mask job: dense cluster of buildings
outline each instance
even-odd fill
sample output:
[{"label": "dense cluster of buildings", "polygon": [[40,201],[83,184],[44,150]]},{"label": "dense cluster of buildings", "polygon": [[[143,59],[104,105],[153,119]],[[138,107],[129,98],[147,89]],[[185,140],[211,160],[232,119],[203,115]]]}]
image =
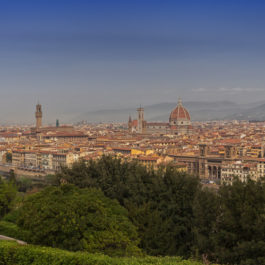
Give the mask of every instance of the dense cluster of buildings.
[{"label": "dense cluster of buildings", "polygon": [[231,121],[191,122],[190,114],[180,99],[175,109],[170,113],[168,122],[148,122],[144,120],[144,108],[138,108],[138,119],[132,120],[130,116],[128,124],[81,124],[77,126],[67,125],[60,126],[58,120],[55,126],[42,126],[42,107],[39,103],[36,107],[36,124],[33,128],[28,126],[20,127],[2,127],[0,133],[0,171],[6,169],[20,170],[20,172],[32,172],[37,175],[56,172],[63,166],[69,166],[80,159],[87,160],[100,158],[103,154],[110,154],[118,156],[124,159],[134,159],[147,166],[156,168],[160,165],[171,164],[181,171],[185,171],[198,176],[205,181],[217,183],[226,182],[231,183],[236,176],[244,182],[248,177],[257,180],[265,175],[265,122]]}]

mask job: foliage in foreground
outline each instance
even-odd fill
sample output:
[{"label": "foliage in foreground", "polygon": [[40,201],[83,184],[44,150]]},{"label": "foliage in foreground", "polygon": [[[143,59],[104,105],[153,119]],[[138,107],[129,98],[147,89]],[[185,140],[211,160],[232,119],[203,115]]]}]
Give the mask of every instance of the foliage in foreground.
[{"label": "foliage in foreground", "polygon": [[28,264],[41,265],[146,265],[150,264],[159,265],[203,265],[198,262],[189,261],[176,257],[169,257],[157,258],[153,257],[135,258],[111,258],[111,257],[99,254],[90,254],[83,252],[72,252],[51,248],[45,247],[31,246],[33,245],[21,246],[14,242],[0,241],[0,265]]},{"label": "foliage in foreground", "polygon": [[20,240],[27,242],[29,242],[30,238],[30,233],[21,229],[15,224],[11,222],[5,221],[1,220],[3,221],[0,221],[0,235],[3,235]]},{"label": "foliage in foreground", "polygon": [[206,190],[201,192],[198,196],[194,204],[194,215],[196,221],[194,225],[194,239],[195,237],[194,248],[201,254],[207,255],[210,260],[217,261],[222,264],[259,265],[265,265],[265,183],[262,181],[255,182],[250,180],[244,183],[238,180],[231,185],[225,185],[221,186],[217,195]]},{"label": "foliage in foreground", "polygon": [[[128,216],[138,230],[141,241],[139,246],[150,255],[176,256],[193,257],[222,264],[259,265],[265,265],[265,182],[261,180],[256,182],[249,180],[244,183],[236,181],[230,186],[221,186],[219,190],[215,192],[202,188],[198,179],[179,172],[171,168],[155,171],[147,169],[137,163],[122,161],[116,158],[108,157],[103,157],[97,161],[83,162],[74,164],[72,168],[65,168],[55,176],[55,183],[59,190],[66,186],[61,187],[61,183],[71,183],[83,190],[90,189],[101,189],[106,197],[117,200],[128,212]],[[71,237],[75,238],[77,231],[71,230],[74,226],[71,222],[71,211],[62,211],[61,215],[57,216],[63,204],[57,203],[53,193],[47,192],[46,197],[38,201],[39,211],[31,213],[38,216],[42,215],[42,207],[51,212],[50,217],[66,227],[64,240],[62,240],[61,233],[54,234],[54,238],[50,243],[51,247],[58,239],[59,244],[66,244],[67,248],[71,249]],[[20,232],[15,226],[5,223],[3,227],[5,233]],[[15,210],[4,217],[4,221],[14,222],[18,216]],[[43,229],[47,229],[47,215],[44,222],[40,221],[38,225],[41,234]],[[64,207],[71,205],[71,201],[75,201],[70,195],[69,200],[63,199]],[[109,254],[120,255],[118,251],[110,248]],[[46,244],[46,236],[35,243]],[[102,242],[106,242],[106,233],[102,233]],[[63,214],[67,217],[68,222],[64,225]],[[93,216],[89,209],[81,208],[86,212]],[[58,225],[52,221],[50,228]],[[124,227],[120,227],[120,232],[124,231]],[[54,204],[55,214],[52,210]],[[90,241],[93,246],[94,239]],[[94,197],[90,198],[95,201]],[[137,242],[137,238],[133,242]]]},{"label": "foliage in foreground", "polygon": [[158,171],[152,170],[148,170],[143,166],[135,162],[129,162],[108,156],[104,156],[97,161],[91,161],[88,163],[82,162],[74,164],[72,168],[63,168],[61,172],[55,176],[55,185],[59,185],[64,182],[73,184],[81,188],[92,187],[101,189],[107,197],[118,200],[120,204],[128,210],[129,217],[137,228],[141,239],[140,247],[150,255],[168,255],[190,257],[193,238],[192,234],[193,220],[192,206],[196,193],[199,188],[199,179],[180,172],[170,167]]},{"label": "foliage in foreground", "polygon": [[128,219],[126,209],[120,206],[118,202],[105,197],[101,191],[94,189],[80,189],[72,185],[63,185],[59,187],[49,187],[33,195],[28,196],[23,205],[19,210],[19,216],[17,222],[20,228],[29,232],[29,238],[31,243],[60,248],[75,251],[87,251],[91,253],[99,252],[114,256],[124,256],[139,255],[141,252],[137,245],[139,242],[135,226]]},{"label": "foliage in foreground", "polygon": [[150,255],[168,255],[189,257],[193,256],[210,260],[219,263],[249,265],[265,265],[265,184],[263,180],[255,182],[250,180],[244,183],[237,180],[230,186],[222,185],[218,192],[202,189],[197,178],[178,172],[172,168],[155,171],[149,170],[137,163],[122,161],[116,158],[104,156],[97,161],[83,162],[74,164],[72,168],[64,168],[55,177],[55,184],[59,186],[61,182],[71,183],[81,188],[88,187],[95,187],[101,189],[107,197],[116,199],[128,210],[130,219],[137,226],[141,240],[140,246]]},{"label": "foliage in foreground", "polygon": [[250,180],[245,183],[238,181],[234,182],[232,186],[222,186],[219,192],[217,217],[211,229],[211,238],[215,248],[215,255],[221,263],[252,265],[265,265],[265,183],[261,181],[255,182]]},{"label": "foliage in foreground", "polygon": [[0,219],[11,210],[12,206],[12,202],[15,198],[17,190],[16,189],[15,185],[11,182],[6,182],[1,179],[1,176],[0,179]]}]

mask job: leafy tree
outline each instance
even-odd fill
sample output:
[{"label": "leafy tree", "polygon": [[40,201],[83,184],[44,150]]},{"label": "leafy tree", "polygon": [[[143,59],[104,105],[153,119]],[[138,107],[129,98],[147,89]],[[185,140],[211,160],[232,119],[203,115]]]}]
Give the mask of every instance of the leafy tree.
[{"label": "leafy tree", "polygon": [[7,179],[10,183],[11,182],[16,183],[16,175],[13,169],[11,169],[8,174]]},{"label": "leafy tree", "polygon": [[8,152],[6,154],[6,161],[7,163],[11,163],[12,161],[12,153]]},{"label": "leafy tree", "polygon": [[16,180],[16,185],[18,189],[19,192],[24,192],[24,193],[33,188],[33,184],[31,179],[27,178],[24,178],[22,177]]},{"label": "leafy tree", "polygon": [[130,219],[137,228],[141,239],[140,246],[150,255],[177,255],[186,256],[195,255],[218,263],[247,265],[256,264],[265,264],[265,186],[264,181],[255,182],[248,180],[245,184],[237,180],[230,186],[225,185],[215,192],[202,188],[197,178],[178,172],[172,167],[162,168],[157,171],[149,170],[135,162],[127,162],[114,157],[104,156],[96,161],[75,163],[72,168],[65,168],[53,178],[56,186],[62,183],[71,183],[81,188],[92,187],[101,189],[107,197],[118,200],[128,211]]},{"label": "leafy tree", "polygon": [[215,224],[212,238],[215,248],[215,257],[220,263],[231,264],[252,265],[265,264],[265,184],[261,181],[256,182],[249,180],[245,183],[236,180],[232,185],[226,186],[222,186],[219,193],[220,201],[218,215]]},{"label": "leafy tree", "polygon": [[155,210],[152,219],[151,225],[143,235],[149,234],[151,229],[155,232],[151,233],[151,236],[157,238],[155,245],[151,237],[145,243],[150,254],[155,255],[178,255],[188,257],[191,253],[191,249],[193,241],[192,227],[194,219],[192,209],[194,198],[199,187],[199,183],[198,179],[187,175],[187,174],[177,172],[173,167],[166,168],[165,173],[159,172],[157,177],[160,177],[160,182],[153,186],[156,188],[151,193],[151,208]]},{"label": "leafy tree", "polygon": [[202,189],[197,192],[193,205],[193,212],[195,220],[193,225],[194,241],[193,251],[195,256],[199,258],[203,257],[203,258],[208,260],[212,258],[214,254],[214,249],[212,239],[213,231],[217,216],[218,210],[219,200],[216,191],[211,190],[207,189]]},{"label": "leafy tree", "polygon": [[12,203],[16,196],[16,188],[13,183],[14,182],[7,182],[2,180],[0,176],[0,218],[2,217],[10,211],[12,207]]},{"label": "leafy tree", "polygon": [[116,201],[105,197],[101,191],[94,189],[79,189],[71,185],[63,185],[59,187],[49,187],[36,194],[29,196],[20,210],[18,221],[19,227],[30,232],[31,242],[37,244],[61,248],[75,251],[79,250],[83,250],[91,252],[103,252],[109,255],[133,255],[140,254],[140,250],[137,246],[138,240],[136,229],[129,220],[127,216],[127,211]]},{"label": "leafy tree", "polygon": [[62,168],[61,172],[55,176],[55,184],[60,186],[60,183],[71,183],[81,188],[88,187],[93,187],[100,188],[107,197],[118,200],[129,212],[129,216],[133,223],[137,226],[141,240],[140,246],[149,254],[156,255],[175,255],[188,256],[191,250],[193,239],[192,231],[193,221],[193,216],[192,205],[198,188],[200,188],[198,179],[179,172],[175,169],[171,167],[161,169],[157,171],[147,169],[143,166],[135,162],[131,162],[123,161],[117,158],[108,156],[104,156],[100,159],[95,161],[75,163],[71,168]]}]

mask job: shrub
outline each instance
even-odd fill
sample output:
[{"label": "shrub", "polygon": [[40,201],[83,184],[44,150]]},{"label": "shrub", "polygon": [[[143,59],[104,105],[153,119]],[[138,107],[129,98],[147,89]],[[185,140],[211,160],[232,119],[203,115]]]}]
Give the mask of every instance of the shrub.
[{"label": "shrub", "polygon": [[10,237],[27,242],[30,238],[30,233],[27,231],[21,229],[15,224],[10,222],[4,221],[0,221],[0,235],[2,235]]},{"label": "shrub", "polygon": [[127,212],[116,200],[112,200],[104,196],[101,191],[94,189],[80,189],[71,185],[65,185],[58,187],[49,187],[36,194],[30,196],[25,200],[24,205],[20,208],[20,212],[18,220],[19,227],[30,232],[30,242],[37,244],[61,248],[73,251],[83,250],[91,252],[103,252],[110,255],[139,255],[141,252],[137,245],[139,240],[137,234],[136,229],[127,217]]},{"label": "shrub", "polygon": [[181,258],[175,257],[168,257],[158,258],[154,257],[134,258],[112,258],[105,255],[99,254],[90,254],[82,252],[72,252],[51,248],[45,247],[41,247],[29,245],[25,246],[21,246],[14,242],[0,241],[0,265],[28,264],[41,265],[146,265],[150,264],[159,265],[202,265],[201,263],[193,261],[182,260]]},{"label": "shrub", "polygon": [[16,195],[16,189],[13,183],[14,182],[5,182],[0,178],[0,218],[4,216],[6,214],[11,210],[11,205]]}]

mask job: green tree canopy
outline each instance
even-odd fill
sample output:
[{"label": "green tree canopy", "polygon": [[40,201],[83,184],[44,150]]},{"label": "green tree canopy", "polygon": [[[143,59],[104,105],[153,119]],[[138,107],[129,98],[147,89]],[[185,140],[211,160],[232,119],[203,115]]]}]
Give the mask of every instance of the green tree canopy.
[{"label": "green tree canopy", "polygon": [[157,171],[147,168],[133,161],[132,162],[124,161],[114,157],[104,156],[96,161],[82,162],[76,163],[70,168],[62,168],[61,172],[55,176],[55,182],[58,186],[61,183],[71,183],[81,188],[88,187],[100,188],[107,197],[115,199],[128,210],[130,219],[137,226],[141,240],[140,247],[144,249],[148,254],[155,255],[179,255],[187,257],[190,253],[193,240],[192,232],[193,216],[192,205],[198,189],[199,191],[199,179],[177,171],[175,168],[170,167],[161,169]]},{"label": "green tree canopy", "polygon": [[199,179],[180,172],[171,167],[161,168],[157,171],[148,169],[135,162],[124,161],[114,157],[103,156],[100,160],[95,161],[75,163],[72,168],[63,168],[54,178],[54,184],[71,183],[81,188],[90,187],[101,189],[107,197],[118,200],[120,204],[128,210],[130,220],[137,226],[141,241],[139,246],[151,255],[178,255],[186,257],[190,256],[203,257],[203,259],[222,264],[259,265],[265,265],[265,187],[264,180],[256,182],[248,180],[245,184],[237,180],[231,185],[222,185],[219,190],[210,190],[203,188],[199,183]]},{"label": "green tree canopy", "polygon": [[2,217],[10,211],[12,207],[12,203],[16,196],[16,192],[17,192],[15,185],[11,182],[3,181],[0,176],[0,218]]},{"label": "green tree canopy", "polygon": [[6,161],[7,163],[11,163],[12,161],[12,153],[8,152],[6,154]]},{"label": "green tree canopy", "polygon": [[219,201],[218,198],[217,191],[211,190],[207,189],[201,189],[196,195],[193,205],[194,222],[193,227],[194,243],[193,250],[195,257],[200,257],[202,256],[207,259],[212,259],[214,255],[214,249],[213,240],[212,236],[214,232],[214,226],[216,221],[218,210]]},{"label": "green tree canopy", "polygon": [[231,185],[226,185],[221,187],[219,193],[219,210],[213,230],[212,240],[215,247],[215,255],[217,260],[221,263],[229,264],[260,265],[265,264],[265,185],[264,181],[255,182],[249,179],[246,183],[237,180]]},{"label": "green tree canopy", "polygon": [[80,189],[71,185],[63,185],[59,187],[49,187],[36,194],[29,196],[20,210],[20,214],[18,220],[18,225],[25,230],[29,230],[32,243],[61,248],[75,251],[80,250],[84,250],[90,252],[103,252],[110,255],[133,255],[140,254],[140,250],[137,246],[138,242],[138,238],[135,226],[128,219],[126,209],[120,206],[118,202],[105,197],[102,192],[96,189]]}]

